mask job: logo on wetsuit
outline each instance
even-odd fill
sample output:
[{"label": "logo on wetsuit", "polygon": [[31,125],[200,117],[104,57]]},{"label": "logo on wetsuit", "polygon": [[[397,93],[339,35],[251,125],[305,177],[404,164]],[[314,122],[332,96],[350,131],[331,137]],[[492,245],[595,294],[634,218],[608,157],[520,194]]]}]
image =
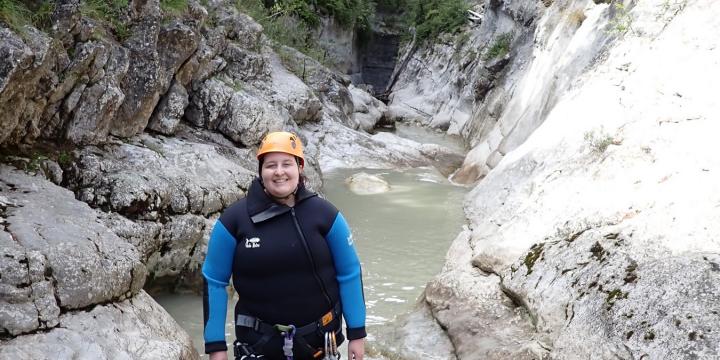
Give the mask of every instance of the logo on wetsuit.
[{"label": "logo on wetsuit", "polygon": [[349,246],[352,246],[354,241],[353,242],[353,238],[352,233],[350,233],[347,238],[347,242]]},{"label": "logo on wetsuit", "polygon": [[259,248],[260,246],[260,239],[256,237],[248,239],[246,237],[245,246],[247,248]]}]

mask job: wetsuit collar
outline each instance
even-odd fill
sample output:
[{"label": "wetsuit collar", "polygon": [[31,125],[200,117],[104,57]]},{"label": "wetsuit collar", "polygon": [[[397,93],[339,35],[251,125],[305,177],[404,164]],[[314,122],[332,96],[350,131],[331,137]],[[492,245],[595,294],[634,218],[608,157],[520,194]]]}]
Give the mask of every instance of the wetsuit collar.
[{"label": "wetsuit collar", "polygon": [[[264,190],[264,186],[260,183],[260,179],[256,177],[253,181],[248,191],[247,200],[248,212],[253,223],[258,223],[288,212],[291,208],[285,205],[275,202]],[[295,207],[302,201],[306,199],[318,195],[310,191],[300,183],[295,195]]]}]

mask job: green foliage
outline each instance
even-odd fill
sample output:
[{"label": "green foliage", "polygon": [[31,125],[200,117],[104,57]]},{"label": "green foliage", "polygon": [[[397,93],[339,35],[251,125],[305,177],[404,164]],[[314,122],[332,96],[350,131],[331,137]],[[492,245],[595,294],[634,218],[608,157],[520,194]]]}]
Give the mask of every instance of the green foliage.
[{"label": "green foliage", "polygon": [[494,59],[493,58],[505,56],[509,52],[510,48],[510,44],[512,40],[512,33],[506,33],[497,37],[491,46],[487,51],[484,56],[484,60]]},{"label": "green foliage", "polygon": [[55,0],[42,0],[38,5],[36,9],[31,9],[32,13],[32,22],[35,27],[46,31],[49,30],[52,24],[52,20],[51,17],[55,9],[56,4]]},{"label": "green foliage", "polygon": [[614,3],[614,16],[609,22],[610,27],[608,31],[611,33],[622,34],[626,33],[629,29],[632,32],[634,32],[632,28],[632,17],[629,13],[624,4],[620,2]]},{"label": "green foliage", "polygon": [[58,154],[57,159],[57,161],[59,165],[63,168],[67,167],[72,163],[73,159],[72,155],[66,151],[62,151]]},{"label": "green foliage", "polygon": [[247,14],[252,17],[263,26],[264,33],[278,45],[283,45],[292,47],[313,58],[322,62],[324,59],[324,52],[317,42],[312,32],[311,26],[306,21],[296,18],[297,14],[293,13],[295,8],[282,10],[277,7],[277,5],[270,9],[266,9],[260,0],[237,0],[235,4],[238,10]]},{"label": "green foliage", "polygon": [[533,267],[536,262],[541,256],[543,252],[544,247],[544,243],[540,243],[533,245],[523,261],[526,267],[527,271],[527,275],[531,274],[533,270]]},{"label": "green foliage", "polygon": [[414,26],[416,30],[416,36],[418,41],[423,41],[429,38],[434,37],[442,33],[454,33],[465,23],[467,10],[470,8],[468,4],[465,0],[407,0],[407,6],[406,21],[409,26]]},{"label": "green foliage", "polygon": [[590,148],[593,152],[597,154],[601,154],[605,152],[610,145],[619,145],[622,143],[620,141],[616,140],[610,135],[606,133],[602,130],[597,133],[594,131],[589,131],[584,134],[584,138]]},{"label": "green foliage", "polygon": [[128,6],[128,0],[82,0],[80,10],[83,16],[105,21],[112,22],[113,20],[118,21],[122,13]]},{"label": "green foliage", "polygon": [[129,28],[126,23],[124,23],[120,21],[114,21],[113,24],[113,30],[115,35],[117,39],[121,42],[125,40],[129,37],[131,33]]},{"label": "green foliage", "polygon": [[4,23],[11,29],[16,32],[21,33],[23,32],[22,28],[31,23],[32,15],[31,11],[21,2],[17,0],[0,0],[0,20]]},{"label": "green foliage", "polygon": [[[122,41],[129,37],[130,32],[126,24],[121,19],[128,6],[128,0],[82,0],[80,9],[82,16],[91,18],[108,23],[113,31],[118,40]],[[99,33],[93,33],[91,38],[100,40],[103,36]]]},{"label": "green foliage", "polygon": [[382,10],[389,11],[400,11],[407,7],[407,0],[375,0],[375,7]]},{"label": "green foliage", "polygon": [[[362,29],[368,27],[370,18],[374,12],[374,4],[368,0],[318,0],[317,4],[321,9],[326,11],[331,15],[338,20],[339,23],[349,26],[355,25]],[[296,2],[299,0],[293,0]]]},{"label": "green foliage", "polygon": [[187,9],[188,5],[187,0],[160,0],[160,7],[165,14],[178,15],[184,13]]}]

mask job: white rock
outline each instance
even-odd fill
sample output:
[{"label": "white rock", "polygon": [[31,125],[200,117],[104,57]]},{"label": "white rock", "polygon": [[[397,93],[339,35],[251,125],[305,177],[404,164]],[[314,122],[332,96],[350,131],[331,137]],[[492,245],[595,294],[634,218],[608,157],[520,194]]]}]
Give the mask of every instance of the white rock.
[{"label": "white rock", "polygon": [[351,191],[360,195],[369,195],[382,193],[390,191],[390,185],[378,175],[372,175],[364,172],[360,172],[353,175],[345,180],[345,182]]}]

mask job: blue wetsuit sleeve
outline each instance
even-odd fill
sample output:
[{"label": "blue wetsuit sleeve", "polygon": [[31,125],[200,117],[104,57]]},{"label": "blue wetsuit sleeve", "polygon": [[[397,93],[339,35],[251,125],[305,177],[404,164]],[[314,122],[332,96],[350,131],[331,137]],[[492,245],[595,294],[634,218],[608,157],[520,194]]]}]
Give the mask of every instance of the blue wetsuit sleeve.
[{"label": "blue wetsuit sleeve", "polygon": [[352,340],[366,337],[365,325],[366,310],[363,291],[361,265],[353,244],[352,234],[348,225],[345,219],[339,211],[326,237],[333,259],[336,270],[343,312],[347,326],[347,339]]},{"label": "blue wetsuit sleeve", "polygon": [[235,239],[219,219],[215,224],[210,236],[207,253],[202,269],[204,280],[203,304],[205,353],[228,350],[225,340],[225,325],[228,297],[226,289],[232,272],[232,266],[236,243]]}]

